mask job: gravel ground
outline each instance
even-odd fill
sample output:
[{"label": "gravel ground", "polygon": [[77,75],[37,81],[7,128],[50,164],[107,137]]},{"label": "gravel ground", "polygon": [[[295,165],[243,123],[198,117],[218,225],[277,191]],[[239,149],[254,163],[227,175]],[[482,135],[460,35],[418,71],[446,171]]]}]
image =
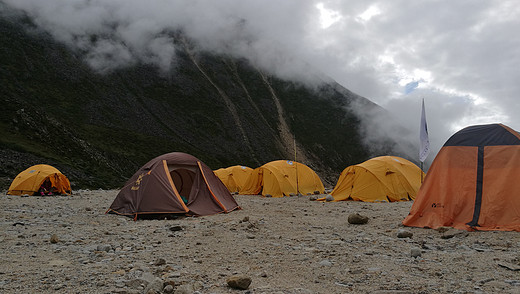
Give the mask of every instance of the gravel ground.
[{"label": "gravel ground", "polygon": [[[71,196],[37,197],[1,196],[0,275],[0,292],[5,293],[486,293],[520,293],[520,235],[516,232],[471,232],[452,230],[437,230],[403,227],[401,223],[413,203],[373,203],[351,202],[326,203],[310,201],[308,197],[263,198],[259,196],[240,195],[234,196],[243,209],[226,214],[202,217],[183,217],[172,220],[146,220],[134,221],[130,218],[104,214],[118,192],[114,190],[81,190]],[[228,287],[227,278],[238,275],[248,277],[252,281],[247,290],[239,290]],[[363,225],[348,224],[348,216],[354,213],[369,217],[368,223]]]}]

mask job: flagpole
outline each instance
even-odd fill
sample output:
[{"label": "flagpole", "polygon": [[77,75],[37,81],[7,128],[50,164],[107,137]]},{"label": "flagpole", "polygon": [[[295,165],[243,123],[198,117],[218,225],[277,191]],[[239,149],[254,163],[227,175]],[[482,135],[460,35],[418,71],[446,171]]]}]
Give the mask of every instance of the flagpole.
[{"label": "flagpole", "polygon": [[422,108],[420,126],[420,133],[419,137],[420,141],[420,146],[419,155],[421,174],[421,185],[423,182],[423,163],[427,157],[430,151],[430,145],[429,141],[427,125],[426,120],[425,110],[424,97],[422,100]]}]

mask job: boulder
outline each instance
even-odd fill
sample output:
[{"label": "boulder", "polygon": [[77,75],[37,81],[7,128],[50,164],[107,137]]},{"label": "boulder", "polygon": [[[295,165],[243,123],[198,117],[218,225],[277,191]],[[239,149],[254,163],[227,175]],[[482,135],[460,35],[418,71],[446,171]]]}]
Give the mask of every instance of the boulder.
[{"label": "boulder", "polygon": [[361,215],[357,213],[353,214],[350,214],[348,217],[348,222],[351,224],[364,224],[368,223],[368,217],[366,216]]},{"label": "boulder", "polygon": [[247,290],[252,281],[250,277],[237,275],[238,276],[232,276],[227,279],[227,283],[229,287],[236,289]]}]

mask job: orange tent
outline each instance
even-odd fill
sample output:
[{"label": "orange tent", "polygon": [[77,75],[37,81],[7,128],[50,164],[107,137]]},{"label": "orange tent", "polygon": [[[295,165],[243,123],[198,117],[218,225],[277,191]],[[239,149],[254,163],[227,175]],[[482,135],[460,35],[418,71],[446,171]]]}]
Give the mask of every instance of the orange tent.
[{"label": "orange tent", "polygon": [[269,195],[273,197],[278,197],[289,196],[292,194],[324,193],[324,187],[318,175],[310,168],[304,164],[288,160],[276,160],[268,163],[254,170],[246,183],[240,193],[246,195],[262,194],[264,196]]},{"label": "orange tent", "polygon": [[334,189],[331,193],[335,201],[352,200],[370,202],[385,202],[406,201],[415,199],[421,183],[421,176],[424,174],[419,167],[407,160],[399,157],[391,156],[380,156],[368,160],[360,164],[350,166],[343,170]]},{"label": "orange tent", "polygon": [[64,175],[57,169],[49,165],[39,164],[30,167],[19,174],[16,177],[11,184],[7,193],[9,195],[21,195],[25,194],[32,195],[36,195],[42,185],[46,180],[49,184],[48,190],[53,194],[71,194],[71,190],[70,183],[67,177]]},{"label": "orange tent", "polygon": [[244,185],[252,173],[253,169],[249,168],[250,167],[235,165],[237,166],[233,166],[226,168],[222,168],[214,171],[214,172],[224,184],[228,189],[231,193],[238,192],[243,189]]},{"label": "orange tent", "polygon": [[445,226],[468,230],[491,230],[520,231],[520,182],[518,178],[520,171],[520,134],[505,125],[498,124],[471,126],[461,130],[448,139],[435,158],[408,216],[404,219],[403,224],[407,226],[434,228]]}]

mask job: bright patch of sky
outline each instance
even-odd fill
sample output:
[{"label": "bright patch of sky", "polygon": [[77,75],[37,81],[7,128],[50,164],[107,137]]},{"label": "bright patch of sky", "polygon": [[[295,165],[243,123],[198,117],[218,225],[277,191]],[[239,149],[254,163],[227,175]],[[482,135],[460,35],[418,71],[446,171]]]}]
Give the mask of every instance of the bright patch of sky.
[{"label": "bright patch of sky", "polygon": [[373,17],[377,15],[381,14],[381,10],[379,9],[377,5],[372,5],[362,13],[358,15],[359,19],[364,22],[366,22],[370,20]]},{"label": "bright patch of sky", "polygon": [[341,14],[336,11],[329,9],[328,9],[323,5],[325,4],[321,2],[317,4],[316,5],[317,10],[318,8],[320,14],[319,16],[320,24],[322,29],[326,29],[341,19]]}]

